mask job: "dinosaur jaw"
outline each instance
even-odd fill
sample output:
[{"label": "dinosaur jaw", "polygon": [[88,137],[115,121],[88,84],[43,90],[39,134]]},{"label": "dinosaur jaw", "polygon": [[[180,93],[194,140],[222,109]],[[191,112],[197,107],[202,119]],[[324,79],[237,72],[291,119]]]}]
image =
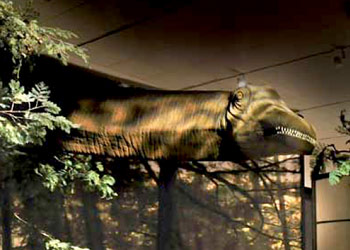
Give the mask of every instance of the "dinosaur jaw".
[{"label": "dinosaur jaw", "polygon": [[240,136],[238,146],[242,154],[248,159],[257,159],[277,155],[284,155],[299,154],[303,155],[307,154],[311,154],[315,147],[316,141],[314,138],[307,134],[299,132],[294,129],[286,129],[280,130],[275,129],[276,133],[267,135],[263,135],[263,133],[255,135],[255,139],[252,139],[252,136]]},{"label": "dinosaur jaw", "polygon": [[294,123],[281,121],[270,123],[263,122],[255,123],[255,127],[251,124],[245,124],[243,128],[252,128],[253,133],[246,129],[245,133],[237,133],[235,138],[242,153],[244,155],[249,159],[256,159],[276,155],[301,154],[311,154],[317,144],[315,131],[312,126],[303,121],[297,117]]},{"label": "dinosaur jaw", "polygon": [[282,126],[279,126],[275,127],[275,132],[277,135],[281,135],[293,137],[307,142],[315,146],[316,146],[317,142],[314,136],[308,134],[300,131],[298,129],[294,129]]},{"label": "dinosaur jaw", "polygon": [[261,143],[265,149],[268,148],[267,152],[273,151],[277,154],[310,154],[313,150],[317,144],[316,135],[315,131],[312,126],[307,126],[303,123],[298,123],[293,127],[280,125],[271,127],[270,129],[264,131],[264,135]]}]

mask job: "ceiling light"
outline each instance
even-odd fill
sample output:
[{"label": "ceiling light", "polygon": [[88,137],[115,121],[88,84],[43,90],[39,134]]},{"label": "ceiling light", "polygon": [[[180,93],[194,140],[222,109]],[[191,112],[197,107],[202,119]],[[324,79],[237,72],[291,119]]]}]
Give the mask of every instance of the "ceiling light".
[{"label": "ceiling light", "polygon": [[238,87],[245,87],[247,84],[245,77],[245,75],[243,74],[239,76],[238,79]]}]

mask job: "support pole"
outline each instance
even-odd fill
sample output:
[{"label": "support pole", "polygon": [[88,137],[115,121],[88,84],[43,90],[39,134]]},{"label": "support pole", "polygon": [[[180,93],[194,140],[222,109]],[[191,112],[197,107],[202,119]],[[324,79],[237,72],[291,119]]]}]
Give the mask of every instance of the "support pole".
[{"label": "support pole", "polygon": [[177,239],[178,229],[177,231],[176,214],[176,208],[174,199],[176,175],[177,168],[177,164],[169,161],[159,163],[160,167],[159,182],[159,201],[158,222],[157,250],[172,250],[177,249],[178,244]]}]

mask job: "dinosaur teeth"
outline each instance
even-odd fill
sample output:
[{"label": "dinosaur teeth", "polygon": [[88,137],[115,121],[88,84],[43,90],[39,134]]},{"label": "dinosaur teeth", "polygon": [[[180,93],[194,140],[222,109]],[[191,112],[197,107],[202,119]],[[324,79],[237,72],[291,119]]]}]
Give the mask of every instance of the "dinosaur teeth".
[{"label": "dinosaur teeth", "polygon": [[314,145],[316,144],[316,140],[309,135],[301,132],[295,129],[287,128],[282,126],[278,126],[274,129],[276,129],[276,134],[281,134],[290,136],[294,137],[307,141],[312,144]]}]

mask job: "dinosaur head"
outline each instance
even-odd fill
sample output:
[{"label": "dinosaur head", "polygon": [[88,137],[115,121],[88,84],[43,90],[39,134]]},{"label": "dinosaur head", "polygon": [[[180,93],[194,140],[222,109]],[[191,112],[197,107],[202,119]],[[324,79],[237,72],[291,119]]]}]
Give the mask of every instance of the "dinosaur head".
[{"label": "dinosaur head", "polygon": [[315,128],[300,116],[291,110],[280,97],[276,91],[269,87],[265,86],[243,85],[233,92],[229,106],[225,117],[223,123],[225,127],[232,128],[233,137],[241,151],[245,156],[251,159],[281,154],[310,154],[316,145],[316,137]]}]

